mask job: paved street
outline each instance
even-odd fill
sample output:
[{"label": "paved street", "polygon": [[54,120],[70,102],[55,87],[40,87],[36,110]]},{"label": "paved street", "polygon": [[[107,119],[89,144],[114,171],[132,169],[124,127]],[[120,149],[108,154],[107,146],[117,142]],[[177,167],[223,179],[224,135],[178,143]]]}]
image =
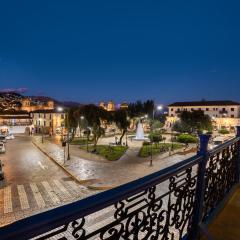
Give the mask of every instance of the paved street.
[{"label": "paved street", "polygon": [[[120,160],[116,161],[109,161],[98,159],[94,159],[90,160],[86,159],[91,155],[95,154],[89,154],[85,155],[81,150],[78,153],[78,146],[71,146],[71,159],[64,164],[65,168],[69,171],[80,180],[96,180],[97,184],[90,185],[90,187],[94,186],[107,186],[112,187],[120,185],[129,182],[147,175],[165,168],[183,160],[195,154],[191,153],[186,155],[175,155],[169,156],[169,153],[165,153],[161,155],[154,156],[153,162],[153,166],[149,167],[150,158],[142,158],[138,156],[139,147],[136,145],[128,150]],[[38,146],[42,150],[54,159],[60,164],[63,165],[63,151],[62,147],[45,139],[42,145],[40,137],[34,137],[34,140]]]},{"label": "paved street", "polygon": [[0,182],[0,226],[1,226],[25,217],[45,210],[51,208],[86,197],[95,193],[76,183],[60,168],[33,145],[30,137],[18,136],[15,140],[9,141],[6,145],[7,149],[6,154],[0,155],[0,159],[3,160],[4,166],[5,180]]},{"label": "paved street", "polygon": [[[67,173],[58,166],[35,146],[32,143],[32,138],[24,136],[18,136],[16,139],[7,143],[7,153],[0,156],[4,163],[5,180],[0,183],[0,226],[4,225],[25,217],[83,198],[98,192],[90,190],[84,186],[80,185],[72,180]],[[149,167],[149,159],[145,159],[137,157],[137,147],[128,151],[120,160],[115,162],[90,160],[91,161],[72,155],[71,160],[67,162],[66,167],[81,179],[96,179],[99,184],[114,186],[122,184],[159,170],[189,157],[189,155],[184,156],[176,155],[169,157],[165,156],[165,158],[159,157],[154,158],[154,163],[153,167]],[[37,137],[38,145],[42,148],[63,165],[63,153],[62,148],[57,145],[46,140],[41,144],[40,138]],[[113,208],[103,210],[100,214],[90,216],[90,224],[92,229],[111,220],[113,212]]]}]

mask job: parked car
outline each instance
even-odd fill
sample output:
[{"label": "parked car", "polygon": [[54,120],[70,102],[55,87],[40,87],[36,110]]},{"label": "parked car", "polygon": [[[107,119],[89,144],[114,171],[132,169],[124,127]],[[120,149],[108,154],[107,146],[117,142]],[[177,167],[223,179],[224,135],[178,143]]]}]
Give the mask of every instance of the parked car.
[{"label": "parked car", "polygon": [[5,148],[5,144],[2,142],[0,142],[0,153],[5,153],[6,149]]},{"label": "parked car", "polygon": [[228,140],[227,138],[222,136],[217,136],[219,137],[215,137],[209,145],[209,148],[212,149],[222,144]]},{"label": "parked car", "polygon": [[1,135],[0,136],[0,142],[6,143],[7,142],[6,137],[7,136]]},{"label": "parked car", "polygon": [[0,180],[3,180],[4,178],[3,165],[2,161],[0,159]]},{"label": "parked car", "polygon": [[6,139],[9,140],[13,140],[15,138],[13,134],[10,134],[6,136]]}]

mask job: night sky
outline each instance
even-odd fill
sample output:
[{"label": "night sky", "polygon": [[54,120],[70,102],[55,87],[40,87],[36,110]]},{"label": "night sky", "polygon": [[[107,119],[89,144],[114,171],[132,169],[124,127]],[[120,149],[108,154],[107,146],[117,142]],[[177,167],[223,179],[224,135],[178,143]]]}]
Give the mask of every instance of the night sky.
[{"label": "night sky", "polygon": [[64,0],[14,1],[9,0],[0,2],[0,89],[28,88],[26,94],[48,95],[61,100],[73,100],[83,102],[96,102],[101,100],[130,101],[151,98],[160,103],[169,103],[175,101],[210,99],[223,99],[240,100],[240,1],[222,0],[157,0],[153,1],[149,0],[94,0]]}]

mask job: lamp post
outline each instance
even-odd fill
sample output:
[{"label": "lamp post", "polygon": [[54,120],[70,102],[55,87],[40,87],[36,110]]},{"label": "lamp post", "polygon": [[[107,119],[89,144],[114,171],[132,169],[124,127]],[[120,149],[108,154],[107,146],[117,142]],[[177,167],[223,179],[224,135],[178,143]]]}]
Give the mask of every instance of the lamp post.
[{"label": "lamp post", "polygon": [[80,116],[80,124],[79,128],[80,132],[80,140],[81,138],[81,133],[82,127],[81,127],[83,119],[84,121],[84,116]]},{"label": "lamp post", "polygon": [[42,137],[41,142],[43,143],[44,142],[43,133],[43,125],[41,129]]},{"label": "lamp post", "polygon": [[67,160],[70,160],[70,134],[68,130],[68,134],[67,141],[68,151]]},{"label": "lamp post", "polygon": [[163,109],[162,105],[159,105],[155,107],[155,104],[153,107],[152,118],[151,131],[152,135],[150,140],[151,142],[151,155],[150,162],[150,166],[153,166],[153,133],[154,129],[153,127],[155,114],[157,111],[161,111]]}]

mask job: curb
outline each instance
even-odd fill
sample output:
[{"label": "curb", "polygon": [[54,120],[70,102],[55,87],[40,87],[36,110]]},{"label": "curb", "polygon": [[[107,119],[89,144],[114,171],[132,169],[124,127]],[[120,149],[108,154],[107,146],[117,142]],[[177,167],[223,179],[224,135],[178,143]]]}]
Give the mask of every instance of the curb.
[{"label": "curb", "polygon": [[79,178],[74,175],[62,165],[60,164],[52,157],[46,152],[41,148],[38,146],[36,142],[32,141],[33,145],[36,147],[44,154],[50,159],[63,170],[69,175],[76,181],[79,183],[82,183],[80,182],[85,180],[80,180]]},{"label": "curb", "polygon": [[92,190],[104,190],[102,191],[106,190],[109,190],[114,188],[117,186],[103,186],[89,185],[88,188]]},{"label": "curb", "polygon": [[[59,163],[52,157],[40,147],[38,145],[36,142],[32,141],[33,145],[37,148],[45,155],[50,159],[58,166],[69,175],[73,178],[73,180],[79,183],[80,184],[85,184],[89,182],[98,181],[100,180],[98,179],[80,179],[69,171],[69,170]],[[99,186],[99,187],[95,185],[90,185],[86,188],[93,190],[107,190],[112,188],[115,186]]]}]

